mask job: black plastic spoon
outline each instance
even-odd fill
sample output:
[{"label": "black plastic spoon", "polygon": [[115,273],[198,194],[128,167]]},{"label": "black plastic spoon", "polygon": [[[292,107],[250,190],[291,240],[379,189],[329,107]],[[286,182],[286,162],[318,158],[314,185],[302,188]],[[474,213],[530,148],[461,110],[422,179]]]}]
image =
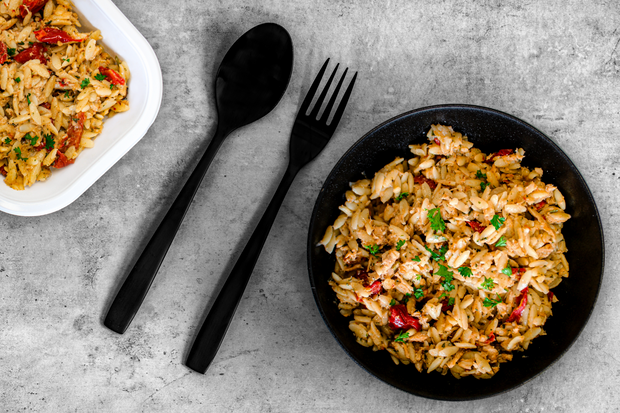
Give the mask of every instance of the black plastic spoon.
[{"label": "black plastic spoon", "polygon": [[218,125],[215,133],[205,153],[155,232],[118,292],[105,318],[104,325],[119,334],[124,333],[136,314],[148,291],[204,176],[224,139],[233,131],[257,120],[269,113],[277,104],[285,92],[291,76],[293,65],[293,49],[291,37],[285,29],[275,23],[266,23],[255,27],[244,34],[235,42],[223,59],[216,75],[215,84]]}]

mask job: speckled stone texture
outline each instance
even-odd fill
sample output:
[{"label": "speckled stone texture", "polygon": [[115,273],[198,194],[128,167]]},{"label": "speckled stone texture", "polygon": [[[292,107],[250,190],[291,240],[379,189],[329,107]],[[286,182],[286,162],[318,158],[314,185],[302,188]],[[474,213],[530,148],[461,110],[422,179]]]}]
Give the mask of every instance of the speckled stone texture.
[{"label": "speckled stone texture", "polygon": [[[144,138],[77,201],[57,213],[36,218],[0,215],[0,410],[38,412],[339,412],[397,411],[432,412],[559,412],[620,411],[620,357],[617,350],[620,339],[620,291],[619,195],[620,55],[620,10],[617,2],[600,0],[527,2],[517,0],[501,1],[321,0],[137,1],[113,0],[150,43],[159,57],[164,79],[164,98],[158,118]],[[375,125],[407,110],[441,103],[464,103],[486,106],[516,115],[548,134],[573,160],[589,185],[600,210],[606,238],[606,271],[597,305],[583,333],[565,356],[535,379],[506,394],[474,402],[438,402],[409,395],[378,381],[355,364],[340,348],[321,319],[310,290],[306,265],[306,235],[313,204],[324,179],[345,150]],[[232,134],[221,147],[138,315],[124,336],[110,332],[101,322],[117,289],[207,145],[217,123],[212,83],[219,61],[237,37],[254,26],[270,20],[288,29],[295,44],[295,64],[290,86],[278,107],[265,118]],[[206,376],[192,372],[182,364],[197,328],[278,185],[287,163],[289,134],[302,94],[327,56],[359,71],[358,84],[338,130],[325,151],[298,175],[278,215],[222,347]]]}]

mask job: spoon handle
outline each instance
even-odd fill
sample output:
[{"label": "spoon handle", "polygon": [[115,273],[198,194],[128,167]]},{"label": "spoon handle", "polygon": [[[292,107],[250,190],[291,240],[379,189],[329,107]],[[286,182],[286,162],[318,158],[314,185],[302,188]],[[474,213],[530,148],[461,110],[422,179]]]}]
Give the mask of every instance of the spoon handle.
[{"label": "spoon handle", "polygon": [[243,294],[256,263],[283,201],[292,182],[299,169],[293,168],[289,165],[271,201],[228,277],[202,325],[196,337],[185,364],[190,368],[200,373],[204,374],[214,358],[221,344]]},{"label": "spoon handle", "polygon": [[218,128],[216,132],[204,154],[151,238],[118,292],[108,311],[103,325],[120,334],[124,333],[135,316],[145,297],[170,246],[204,176],[224,139],[231,132]]}]

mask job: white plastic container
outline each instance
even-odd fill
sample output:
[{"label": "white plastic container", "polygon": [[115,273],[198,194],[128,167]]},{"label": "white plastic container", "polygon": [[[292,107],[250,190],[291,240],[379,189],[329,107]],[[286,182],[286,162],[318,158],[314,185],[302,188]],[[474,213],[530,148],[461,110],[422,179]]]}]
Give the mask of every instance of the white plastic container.
[{"label": "white plastic container", "polygon": [[94,147],[83,151],[73,164],[65,168],[53,170],[51,175],[45,182],[38,182],[22,191],[13,190],[0,181],[0,211],[20,216],[36,216],[48,214],[60,210],[74,201],[81,195],[137,143],[146,133],[156,118],[161,104],[163,87],[161,70],[156,55],[147,41],[113,3],[109,0],[73,0],[74,10],[79,15],[84,31],[95,28],[100,30],[103,38],[102,42],[107,52],[126,61],[131,72],[128,91],[129,111],[117,115],[110,119],[105,120],[102,133],[96,138]]}]

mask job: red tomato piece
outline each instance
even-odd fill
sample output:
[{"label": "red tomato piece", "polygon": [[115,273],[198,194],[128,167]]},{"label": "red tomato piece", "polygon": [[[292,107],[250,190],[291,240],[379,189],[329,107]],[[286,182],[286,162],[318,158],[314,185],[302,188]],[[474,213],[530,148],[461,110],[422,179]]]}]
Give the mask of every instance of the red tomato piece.
[{"label": "red tomato piece", "polygon": [[382,284],[380,280],[375,280],[368,288],[370,289],[371,293],[371,295],[378,294],[382,291]]},{"label": "red tomato piece", "polygon": [[19,6],[21,18],[26,18],[29,10],[33,14],[43,9],[48,0],[24,0],[22,5]]},{"label": "red tomato piece", "polygon": [[441,141],[437,138],[434,138],[434,142],[438,145],[441,145]]},{"label": "red tomato piece", "polygon": [[449,303],[449,299],[448,298],[444,298],[442,301],[442,306],[441,311],[444,313],[446,313],[454,308],[454,305],[450,305]]},{"label": "red tomato piece", "polygon": [[58,157],[52,165],[53,167],[57,168],[61,168],[74,163],[75,159],[69,160],[62,152],[58,151],[57,153]]},{"label": "red tomato piece", "polygon": [[414,182],[417,184],[423,184],[425,181],[429,186],[432,191],[433,190],[437,187],[437,183],[433,180],[427,178],[422,175],[418,175],[414,177]]},{"label": "red tomato piece", "polygon": [[39,43],[35,43],[29,48],[24,50],[15,56],[14,59],[17,62],[23,64],[31,60],[37,59],[43,64],[48,63],[44,55],[47,49],[43,44]]},{"label": "red tomato piece", "polygon": [[511,322],[515,321],[518,323],[520,320],[522,314],[527,304],[528,298],[527,294],[528,290],[527,286],[521,293],[521,294],[517,299],[517,301],[520,301],[520,305],[515,309],[513,311],[509,317],[506,322]]},{"label": "red tomato piece", "polygon": [[515,267],[511,268],[512,273],[513,277],[515,275],[519,277],[523,275],[525,273],[526,269],[524,268],[513,268]]},{"label": "red tomato piece", "polygon": [[65,143],[67,148],[74,145],[77,150],[79,147],[83,131],[83,125],[85,118],[85,113],[81,112],[75,116],[71,118],[71,123],[68,128],[66,141]]},{"label": "red tomato piece", "polygon": [[5,63],[8,57],[8,53],[6,44],[4,42],[0,42],[0,64],[1,64]]},{"label": "red tomato piece", "polygon": [[504,156],[512,154],[515,151],[512,149],[503,149],[489,156],[485,162],[488,164],[489,164],[493,163],[495,158],[499,156]]},{"label": "red tomato piece", "polygon": [[109,82],[115,85],[124,85],[125,83],[125,79],[118,73],[112,69],[104,67],[99,67],[99,72],[107,78]]},{"label": "red tomato piece", "polygon": [[422,330],[418,319],[412,316],[407,312],[407,307],[403,304],[399,304],[391,307],[390,308],[389,325],[393,330],[402,329],[407,329],[414,328],[418,331]]},{"label": "red tomato piece", "polygon": [[69,34],[62,30],[56,28],[50,27],[46,27],[34,32],[36,38],[41,42],[53,44],[57,44],[59,42],[63,43],[74,42],[80,42],[84,39],[76,39],[72,38]]},{"label": "red tomato piece", "polygon": [[486,227],[480,223],[476,221],[467,221],[467,223],[475,232],[482,233]]}]

